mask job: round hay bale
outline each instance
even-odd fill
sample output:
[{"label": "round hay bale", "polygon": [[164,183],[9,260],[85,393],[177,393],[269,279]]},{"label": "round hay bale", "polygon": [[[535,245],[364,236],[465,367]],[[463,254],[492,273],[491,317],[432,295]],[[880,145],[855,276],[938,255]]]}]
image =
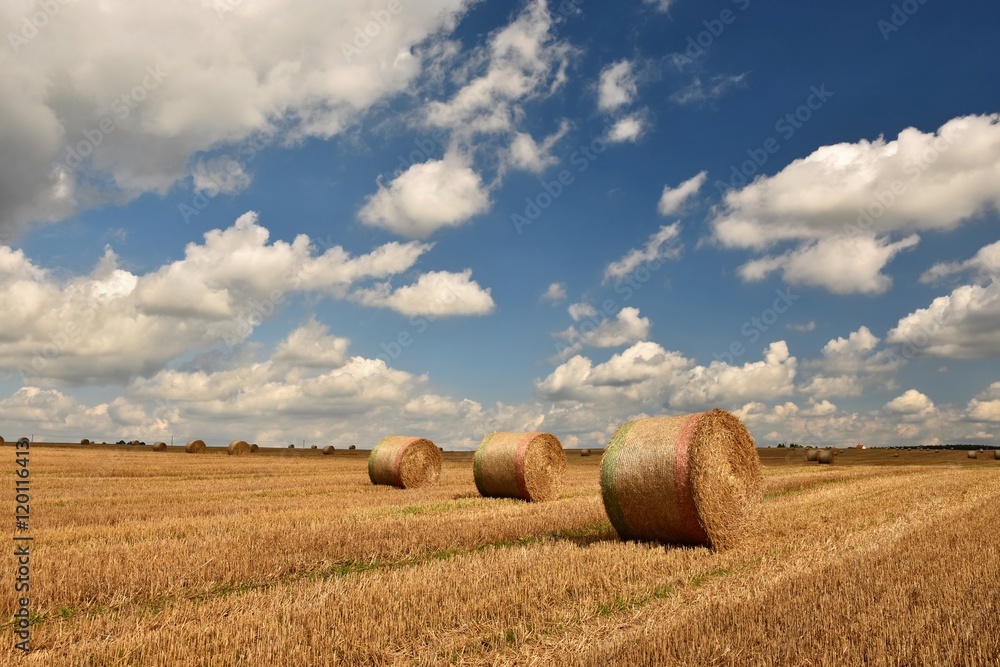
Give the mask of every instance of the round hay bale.
[{"label": "round hay bale", "polygon": [[348,449],[351,450],[356,450],[356,445],[350,445]]},{"label": "round hay bale", "polygon": [[295,445],[293,444],[289,444],[288,447],[288,449],[294,449],[295,447]]},{"label": "round hay bale", "polygon": [[442,463],[441,452],[435,444],[429,440],[410,436],[387,436],[380,441],[371,452],[368,464],[369,476],[373,484],[391,485],[401,488],[413,488],[437,483],[440,474]]},{"label": "round hay bale", "polygon": [[206,443],[202,440],[191,440],[185,447],[185,453],[204,453],[206,450]]},{"label": "round hay bale", "polygon": [[323,454],[326,455],[330,455],[334,454],[335,448],[334,446],[325,446],[323,449]]},{"label": "round hay bale", "polygon": [[675,544],[700,545],[721,548],[733,545],[754,526],[763,500],[763,472],[753,439],[739,419],[726,411],[717,410],[683,416],[640,419],[626,423],[617,430],[605,451],[601,464],[601,488],[604,505],[612,525],[623,539],[649,540]]},{"label": "round hay bale", "polygon": [[251,454],[251,446],[247,442],[240,440],[234,440],[227,446],[227,455],[235,455],[237,456]]},{"label": "round hay bale", "polygon": [[1,435],[0,437],[0,445],[3,445],[5,442],[4,438]]},{"label": "round hay bale", "polygon": [[967,454],[967,458],[972,459],[977,459],[978,455],[976,451],[969,451]]},{"label": "round hay bale", "polygon": [[[994,450],[994,459],[996,460],[1000,460],[1000,450]],[[0,439],[0,443],[2,443],[2,439]]]},{"label": "round hay bale", "polygon": [[251,453],[256,453],[260,447],[256,444],[252,444],[251,443],[250,448]]},{"label": "round hay bale", "polygon": [[561,491],[566,464],[565,454],[559,440],[552,434],[536,432],[529,433],[495,432],[485,437],[477,449],[474,459],[474,478],[479,493],[485,497],[517,498],[529,501],[541,502],[556,498]]},{"label": "round hay bale", "polygon": [[88,445],[90,444],[90,440],[86,438],[83,438],[80,443],[82,445]]},{"label": "round hay bale", "polygon": [[312,450],[317,450],[318,448],[318,446],[317,445],[313,445],[309,448]]},{"label": "round hay bale", "polygon": [[591,452],[589,449],[585,449],[581,451],[580,455],[583,457],[587,457],[591,456]]},{"label": "round hay bale", "polygon": [[817,461],[820,450],[814,448],[810,448],[806,450],[806,457],[805,455],[806,460],[812,462]]},{"label": "round hay bale", "polygon": [[817,459],[818,464],[832,464],[834,459],[834,453],[830,450],[821,450],[818,454]]},{"label": "round hay bale", "polygon": [[157,451],[157,452],[166,450],[167,446],[165,442],[155,442],[152,451]]}]

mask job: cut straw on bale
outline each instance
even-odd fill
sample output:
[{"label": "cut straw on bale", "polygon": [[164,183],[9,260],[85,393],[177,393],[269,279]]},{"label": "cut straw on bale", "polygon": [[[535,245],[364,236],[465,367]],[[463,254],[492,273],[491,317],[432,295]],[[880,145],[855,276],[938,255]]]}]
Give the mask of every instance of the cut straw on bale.
[{"label": "cut straw on bale", "polygon": [[325,446],[323,449],[323,454],[326,455],[331,455],[333,454],[335,450],[334,446]]},{"label": "cut straw on bale", "polygon": [[817,460],[819,464],[826,464],[828,465],[833,463],[834,453],[830,450],[821,450],[817,456]]},{"label": "cut straw on bale", "polygon": [[739,541],[755,523],[763,497],[763,473],[752,437],[738,418],[722,410],[683,416],[640,419],[626,423],[618,429],[605,451],[601,464],[601,489],[605,508],[612,524],[623,539],[648,540],[672,544],[697,545],[725,548]]},{"label": "cut straw on bale", "polygon": [[156,442],[151,450],[156,451],[165,451],[167,447],[166,443],[164,442]]},{"label": "cut straw on bale", "polygon": [[566,464],[565,454],[559,440],[552,434],[536,432],[529,433],[495,432],[485,437],[477,449],[474,459],[474,477],[477,488],[482,496],[500,498],[517,498],[529,501],[540,502],[556,498],[561,491]]},{"label": "cut straw on bale", "polygon": [[204,453],[206,450],[206,443],[202,440],[191,440],[185,447],[185,453]]},{"label": "cut straw on bale", "polygon": [[228,445],[227,450],[228,455],[234,455],[236,456],[247,455],[251,453],[251,447],[249,443],[241,440],[234,440]]},{"label": "cut straw on bale", "polygon": [[441,451],[431,440],[410,436],[387,436],[381,440],[371,452],[368,465],[370,481],[377,485],[389,485],[406,489],[435,484],[439,479],[442,463]]}]

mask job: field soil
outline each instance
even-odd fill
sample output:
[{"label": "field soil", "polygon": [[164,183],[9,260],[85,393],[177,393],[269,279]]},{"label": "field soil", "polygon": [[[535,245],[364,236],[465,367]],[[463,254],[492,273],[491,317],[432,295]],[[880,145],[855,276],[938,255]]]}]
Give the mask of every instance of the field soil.
[{"label": "field soil", "polygon": [[[830,466],[805,462],[803,450],[759,449],[766,476],[764,510],[751,538],[724,552],[620,541],[606,517],[599,490],[600,450],[587,458],[569,450],[566,483],[559,499],[540,504],[478,497],[473,479],[471,453],[446,452],[440,485],[410,491],[369,484],[366,451],[266,450],[250,456],[228,457],[223,447],[188,455],[178,446],[156,453],[150,446],[36,445],[31,448],[31,654],[13,650],[13,546],[6,550],[1,614],[7,643],[0,665],[184,665],[269,667],[273,665],[964,665],[982,667],[1000,665],[1000,464],[989,452],[972,461],[961,451],[846,450]],[[2,510],[14,525],[15,452],[10,443],[4,446]]]}]

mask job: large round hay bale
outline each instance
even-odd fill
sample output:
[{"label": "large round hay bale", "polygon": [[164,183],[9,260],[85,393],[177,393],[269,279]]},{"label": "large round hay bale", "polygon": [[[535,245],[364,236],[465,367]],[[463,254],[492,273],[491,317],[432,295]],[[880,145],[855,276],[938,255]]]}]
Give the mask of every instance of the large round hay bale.
[{"label": "large round hay bale", "polygon": [[241,440],[234,440],[228,445],[227,450],[228,455],[234,455],[238,456],[243,455],[247,455],[251,453],[251,447],[249,443]]},{"label": "large round hay bale", "polygon": [[323,454],[326,455],[331,455],[333,454],[335,450],[334,446],[325,446],[323,449]]},{"label": "large round hay bale", "polygon": [[565,454],[559,440],[552,434],[536,432],[527,433],[495,432],[485,437],[477,449],[474,459],[474,479],[481,496],[513,498],[539,502],[556,498],[561,491],[566,464]]},{"label": "large round hay bale", "polygon": [[755,524],[763,498],[763,472],[753,439],[741,421],[727,411],[717,410],[683,416],[640,419],[626,423],[618,429],[605,451],[601,464],[601,489],[605,508],[612,524],[623,539],[650,540],[674,544],[702,545],[723,548],[737,542]]},{"label": "large round hay bale", "polygon": [[166,450],[167,446],[165,442],[156,442],[153,447],[152,450],[157,452]]},{"label": "large round hay bale", "polygon": [[256,444],[252,444],[251,443],[250,448],[251,453],[256,453],[260,447]]},{"label": "large round hay bale", "polygon": [[818,452],[817,460],[819,464],[832,464],[834,459],[834,453],[830,450],[822,450]]},{"label": "large round hay bale", "polygon": [[0,437],[0,445],[3,445],[5,442],[4,438],[1,435]]},{"label": "large round hay bale", "polygon": [[353,445],[353,444],[349,446],[348,449],[354,451],[352,450],[356,450],[356,445]]},{"label": "large round hay bale", "polygon": [[191,440],[185,447],[185,452],[190,453],[204,453],[206,450],[206,443],[202,440]]},{"label": "large round hay bale", "polygon": [[83,438],[80,443],[82,445],[88,445],[90,444],[90,440],[86,438]]},{"label": "large round hay bale", "polygon": [[[994,450],[994,459],[996,460],[1000,460],[1000,450]],[[0,443],[2,443],[2,440],[0,440]]]},{"label": "large round hay bale", "polygon": [[806,450],[805,458],[808,461],[814,462],[817,461],[820,450],[814,448],[810,448]]},{"label": "large round hay bale", "polygon": [[387,436],[380,441],[371,452],[368,464],[369,475],[373,484],[391,485],[402,488],[412,488],[438,483],[442,464],[441,452],[434,443],[426,439],[408,436]]},{"label": "large round hay bale", "polygon": [[967,458],[972,459],[976,459],[977,457],[977,452],[975,451],[969,451],[967,454]]}]

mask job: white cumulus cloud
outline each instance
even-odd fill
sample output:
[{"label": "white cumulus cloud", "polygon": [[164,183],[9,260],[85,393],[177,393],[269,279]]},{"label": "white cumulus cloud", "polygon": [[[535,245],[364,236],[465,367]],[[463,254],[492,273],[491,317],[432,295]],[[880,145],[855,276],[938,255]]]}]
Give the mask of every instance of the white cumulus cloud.
[{"label": "white cumulus cloud", "polygon": [[658,203],[658,212],[663,216],[673,215],[682,210],[687,202],[697,194],[707,178],[707,172],[703,171],[675,187],[665,186]]}]

